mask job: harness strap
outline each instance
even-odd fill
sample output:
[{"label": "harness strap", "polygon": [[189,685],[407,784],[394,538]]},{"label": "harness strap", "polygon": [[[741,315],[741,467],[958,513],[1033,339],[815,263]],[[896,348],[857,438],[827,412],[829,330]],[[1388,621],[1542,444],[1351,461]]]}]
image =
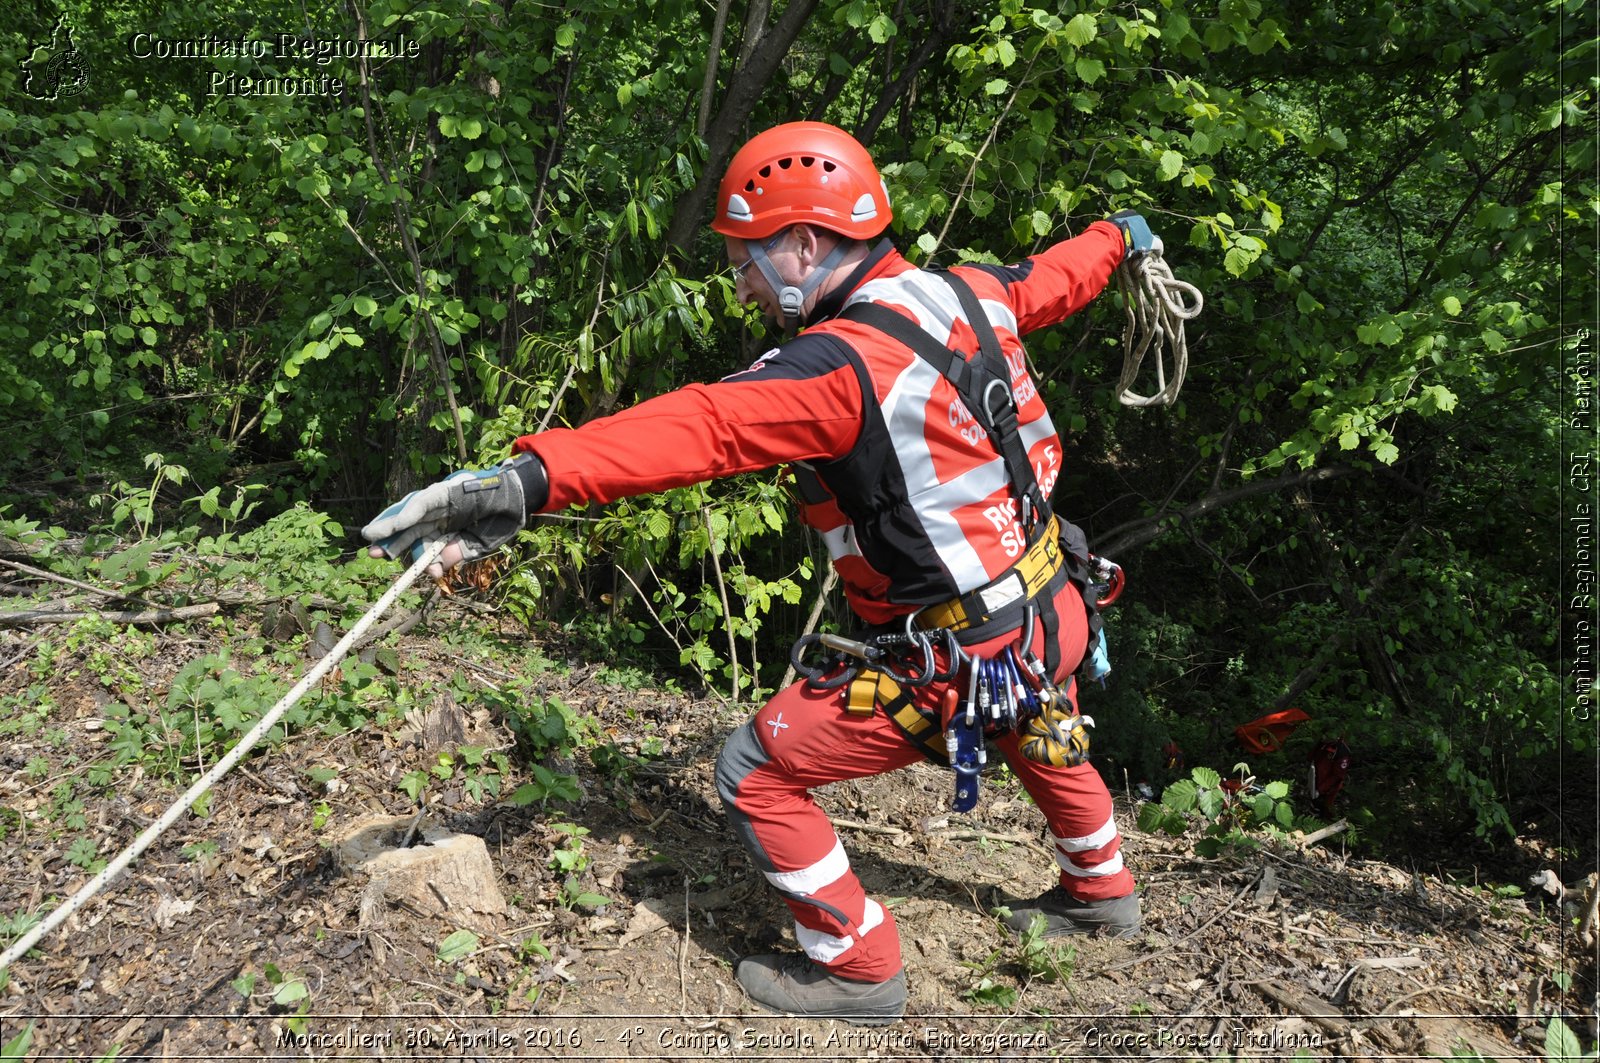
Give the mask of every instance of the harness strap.
[{"label": "harness strap", "polygon": [[892,678],[876,670],[864,669],[850,685],[846,699],[846,711],[856,715],[869,715],[880,706],[907,739],[932,762],[948,767],[949,759],[939,719],[931,714],[926,715],[915,707],[910,693]]},{"label": "harness strap", "polygon": [[1030,601],[1037,599],[1051,584],[1062,569],[1065,559],[1061,548],[1059,521],[1053,517],[1044,532],[1010,569],[986,585],[950,601],[929,607],[917,614],[915,625],[924,630],[946,628],[959,634],[969,629],[982,627],[1000,619],[1009,619]]},{"label": "harness strap", "polygon": [[1023,443],[1008,368],[992,325],[969,285],[951,272],[929,271],[943,279],[955,293],[979,342],[979,351],[972,355],[946,346],[906,316],[876,303],[862,302],[848,306],[838,317],[865,324],[887,334],[911,349],[952,384],[969,412],[990,436],[1004,462],[1013,485],[1032,512],[1024,525],[1031,531],[1032,520],[1045,518],[1050,512]]}]

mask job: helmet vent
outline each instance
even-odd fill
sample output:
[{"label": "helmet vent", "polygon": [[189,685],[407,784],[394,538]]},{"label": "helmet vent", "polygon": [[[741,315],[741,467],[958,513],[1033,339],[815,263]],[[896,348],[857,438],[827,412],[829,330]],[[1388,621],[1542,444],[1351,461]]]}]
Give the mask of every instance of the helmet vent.
[{"label": "helmet vent", "polygon": [[788,157],[779,160],[778,164],[781,169],[786,170],[790,169],[794,160]]},{"label": "helmet vent", "polygon": [[764,178],[770,178],[772,174],[772,170],[770,165],[762,167],[758,172]]},{"label": "helmet vent", "polygon": [[816,160],[812,157],[801,157],[801,162],[804,167],[810,167],[814,165]]}]

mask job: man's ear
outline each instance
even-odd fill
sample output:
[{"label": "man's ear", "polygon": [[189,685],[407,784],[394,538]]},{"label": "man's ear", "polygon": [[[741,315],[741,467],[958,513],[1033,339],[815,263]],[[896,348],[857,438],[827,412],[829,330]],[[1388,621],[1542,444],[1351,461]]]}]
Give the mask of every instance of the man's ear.
[{"label": "man's ear", "polygon": [[819,230],[808,224],[799,224],[794,226],[796,233],[796,247],[804,265],[810,266],[816,264],[825,252],[820,246],[821,242]]}]

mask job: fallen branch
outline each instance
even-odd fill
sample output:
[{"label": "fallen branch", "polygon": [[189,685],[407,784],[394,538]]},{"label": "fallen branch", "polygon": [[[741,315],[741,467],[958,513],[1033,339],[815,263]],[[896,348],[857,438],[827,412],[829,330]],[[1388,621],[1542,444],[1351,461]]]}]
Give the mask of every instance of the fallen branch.
[{"label": "fallen branch", "polygon": [[0,613],[0,628],[13,628],[30,627],[45,624],[71,623],[90,618],[99,618],[118,624],[141,626],[157,625],[215,615],[222,609],[218,602],[209,602],[195,605],[139,611],[107,611],[87,610],[61,611],[29,610]]},{"label": "fallen branch", "polygon": [[1298,840],[1296,844],[1302,848],[1308,847],[1349,828],[1348,821],[1342,818],[1332,824],[1311,833]]},{"label": "fallen branch", "polygon": [[0,557],[0,563],[19,572],[83,590],[102,596],[132,602],[148,608],[158,608],[143,599],[53,573],[30,565]]},{"label": "fallen branch", "polygon": [[1273,982],[1257,980],[1243,983],[1265,997],[1295,1012],[1332,1033],[1341,1035],[1348,1034],[1352,1028],[1351,1023],[1338,1008],[1329,1002],[1311,994],[1279,986]]}]

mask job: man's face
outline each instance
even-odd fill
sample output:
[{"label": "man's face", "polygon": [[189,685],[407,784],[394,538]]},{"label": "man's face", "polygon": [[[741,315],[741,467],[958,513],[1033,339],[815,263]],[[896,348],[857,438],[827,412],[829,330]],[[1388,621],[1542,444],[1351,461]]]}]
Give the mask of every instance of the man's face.
[{"label": "man's face", "polygon": [[[769,323],[782,325],[783,317],[777,295],[752,257],[745,240],[725,236],[726,253],[735,272],[736,283],[735,294],[740,303],[757,307]],[[785,284],[798,285],[803,278],[801,262],[797,253],[793,229],[786,229],[765,240],[762,245],[778,276]]]}]

